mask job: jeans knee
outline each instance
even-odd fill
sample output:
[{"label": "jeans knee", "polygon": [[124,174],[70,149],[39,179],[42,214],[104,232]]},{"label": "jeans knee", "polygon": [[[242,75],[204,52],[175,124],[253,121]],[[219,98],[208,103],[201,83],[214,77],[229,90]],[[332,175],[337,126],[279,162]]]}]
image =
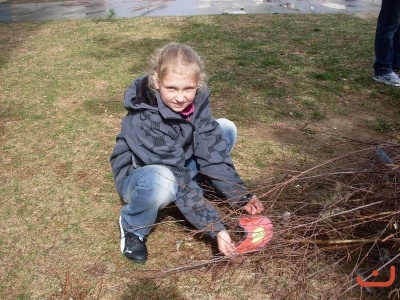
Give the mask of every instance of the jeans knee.
[{"label": "jeans knee", "polygon": [[237,139],[237,128],[235,124],[231,121],[225,118],[221,118],[216,120],[219,124],[221,128],[223,136],[228,145],[229,152],[231,152],[233,149],[236,143]]},{"label": "jeans knee", "polygon": [[128,180],[123,198],[126,203],[130,203],[132,201],[137,205],[163,208],[164,207],[175,200],[178,187],[174,174],[166,167],[158,165],[148,165],[132,171],[134,172]]},{"label": "jeans knee", "polygon": [[158,206],[162,208],[175,200],[178,187],[175,177],[171,170],[166,167],[157,165],[148,166],[149,171],[149,177],[145,178],[151,186],[152,190],[154,205]]}]

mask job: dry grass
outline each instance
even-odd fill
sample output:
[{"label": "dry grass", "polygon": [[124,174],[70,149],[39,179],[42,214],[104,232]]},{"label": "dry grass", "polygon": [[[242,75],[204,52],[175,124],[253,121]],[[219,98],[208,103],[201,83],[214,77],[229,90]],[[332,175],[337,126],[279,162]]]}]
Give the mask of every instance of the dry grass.
[{"label": "dry grass", "polygon": [[[391,288],[366,291],[355,285],[354,274],[369,275],[374,268],[382,267],[381,281],[386,279],[389,264],[399,265],[397,175],[393,168],[398,166],[398,125],[400,90],[371,83],[372,47],[375,19],[340,15],[276,15],[170,18],[142,18],[107,22],[75,21],[0,25],[0,86],[1,196],[0,299],[329,299],[396,299],[395,288],[399,288],[399,276]],[[123,91],[134,77],[146,71],[148,55],[156,48],[171,40],[178,40],[195,46],[204,57],[210,77],[209,85],[214,90],[212,106],[216,117],[226,116],[238,123],[240,139],[233,156],[237,167],[250,188],[260,196],[275,227],[275,238],[267,248],[255,254],[228,259],[216,255],[215,244],[190,227],[174,207],[162,211],[148,242],[150,257],[146,265],[133,265],[119,253],[119,234],[117,220],[121,204],[115,192],[108,161],[124,112],[121,106]],[[374,151],[376,145],[382,145],[394,160],[391,168],[384,166]],[[217,203],[233,230],[238,214]]]}]

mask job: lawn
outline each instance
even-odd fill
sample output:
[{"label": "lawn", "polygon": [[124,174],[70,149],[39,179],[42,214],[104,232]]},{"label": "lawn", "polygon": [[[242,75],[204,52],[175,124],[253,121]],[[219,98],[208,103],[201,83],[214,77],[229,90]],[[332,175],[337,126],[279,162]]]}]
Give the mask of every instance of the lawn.
[{"label": "lawn", "polygon": [[[43,299],[233,299],[386,299],[400,288],[400,275],[390,288],[363,289],[356,284],[355,275],[367,276],[374,269],[383,267],[381,281],[387,280],[389,264],[400,267],[398,221],[400,217],[396,180],[391,169],[397,166],[400,106],[400,89],[372,82],[373,47],[376,16],[335,14],[319,15],[276,15],[234,15],[158,18],[113,19],[0,24],[0,129],[1,133],[0,238],[0,298],[24,300]],[[239,141],[232,155],[236,167],[249,188],[260,196],[275,227],[275,238],[263,251],[227,260],[216,255],[214,242],[195,232],[182,218],[173,206],[160,212],[159,222],[148,239],[149,259],[145,265],[134,265],[120,254],[118,219],[121,203],[115,191],[109,163],[109,158],[125,112],[122,103],[123,93],[134,78],[148,72],[151,52],[170,41],[184,42],[194,47],[205,61],[209,87],[213,90],[212,107],[214,116],[232,119],[238,127]],[[379,144],[395,159],[391,168],[382,165],[373,150]],[[215,201],[233,231],[237,214]]]}]

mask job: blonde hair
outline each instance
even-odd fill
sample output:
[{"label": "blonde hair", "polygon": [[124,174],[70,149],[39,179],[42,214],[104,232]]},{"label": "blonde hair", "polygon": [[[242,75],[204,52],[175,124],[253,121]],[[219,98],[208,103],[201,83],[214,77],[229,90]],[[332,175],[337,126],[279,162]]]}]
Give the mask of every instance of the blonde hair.
[{"label": "blonde hair", "polygon": [[155,90],[155,80],[162,80],[168,74],[179,72],[183,72],[194,78],[200,88],[206,87],[206,75],[205,75],[203,62],[199,55],[189,46],[182,43],[172,42],[165,45],[164,47],[157,50],[154,55],[151,62],[152,67],[149,78],[149,85],[150,89]]}]

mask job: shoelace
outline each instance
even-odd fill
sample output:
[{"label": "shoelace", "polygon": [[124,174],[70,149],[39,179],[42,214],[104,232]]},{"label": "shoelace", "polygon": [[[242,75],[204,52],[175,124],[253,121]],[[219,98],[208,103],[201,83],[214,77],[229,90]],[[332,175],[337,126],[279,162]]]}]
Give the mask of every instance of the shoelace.
[{"label": "shoelace", "polygon": [[125,235],[125,239],[130,243],[135,244],[141,244],[145,242],[145,239],[141,240],[139,237],[129,232],[128,231]]}]

